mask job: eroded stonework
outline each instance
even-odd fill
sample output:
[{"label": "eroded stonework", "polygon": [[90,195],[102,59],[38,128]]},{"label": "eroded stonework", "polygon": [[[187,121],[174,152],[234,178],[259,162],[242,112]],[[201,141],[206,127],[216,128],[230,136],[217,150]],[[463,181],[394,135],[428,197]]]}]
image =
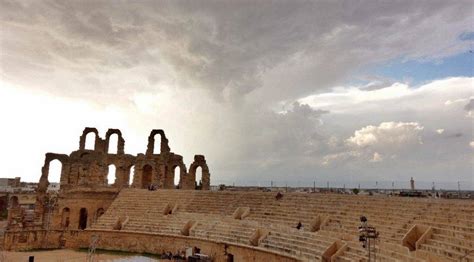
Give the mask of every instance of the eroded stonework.
[{"label": "eroded stonework", "polygon": [[[122,188],[167,189],[179,189],[192,190],[196,189],[209,190],[210,186],[210,174],[204,155],[196,155],[188,173],[182,156],[171,152],[166,136],[163,130],[158,129],[152,130],[148,138],[148,146],[145,154],[132,155],[125,153],[125,141],[119,129],[110,129],[106,132],[105,139],[100,137],[96,128],[86,127],[79,139],[79,150],[71,152],[70,155],[53,153],[46,153],[44,164],[41,170],[41,176],[37,190],[37,198],[34,213],[26,211],[17,206],[10,206],[9,223],[9,229],[22,228],[67,228],[82,229],[97,220],[100,215],[104,213],[117,194]],[[48,193],[50,162],[57,159],[62,165],[60,179],[60,190],[58,194]],[[89,133],[93,133],[95,137],[94,149],[86,149],[86,138]],[[118,135],[116,153],[109,153],[111,135]],[[110,184],[107,178],[110,164],[115,166],[115,180]],[[202,181],[196,181],[196,170],[200,166],[202,170]],[[156,134],[160,136],[161,148],[154,150]],[[179,168],[179,184],[175,185],[175,168]],[[130,185],[130,176],[134,177]]]}]

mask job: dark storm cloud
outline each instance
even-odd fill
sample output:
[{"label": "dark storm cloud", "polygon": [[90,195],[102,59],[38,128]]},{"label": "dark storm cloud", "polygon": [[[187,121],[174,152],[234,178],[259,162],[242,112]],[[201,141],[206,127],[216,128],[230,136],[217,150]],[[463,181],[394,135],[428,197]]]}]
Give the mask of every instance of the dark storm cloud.
[{"label": "dark storm cloud", "polygon": [[464,110],[468,111],[472,111],[474,108],[474,99],[471,98],[468,103],[464,106]]},{"label": "dark storm cloud", "polygon": [[[258,89],[263,90],[254,94],[257,98],[272,101],[294,99],[341,82],[354,68],[400,56],[411,57],[445,56],[464,48],[470,43],[457,43],[458,35],[468,26],[470,13],[461,1],[456,4],[440,1],[395,2],[356,4],[349,2],[304,2],[270,1],[266,2],[174,1],[2,1],[2,72],[8,80],[28,83],[40,80],[45,88],[60,92],[52,82],[61,79],[65,73],[78,80],[85,74],[105,78],[110,71],[128,70],[146,67],[138,72],[137,79],[157,78],[175,83],[179,88],[196,87],[209,89],[218,97],[237,99]],[[118,75],[92,87],[111,94],[118,82],[123,81]],[[68,86],[80,96],[86,84]],[[171,79],[163,69],[165,64],[177,73]],[[449,28],[459,28],[452,32]],[[154,85],[148,82],[141,85]]]},{"label": "dark storm cloud", "polygon": [[[369,171],[368,160],[381,166],[397,153],[389,150],[371,153],[361,160],[362,153],[347,147],[346,141],[357,130],[387,122],[416,122],[425,127],[424,120],[434,115],[444,103],[428,103],[431,107],[422,112],[410,109],[426,103],[418,99],[394,101],[406,105],[387,114],[385,102],[358,104],[351,110],[337,112],[328,107],[293,103],[300,98],[324,92],[331,96],[337,96],[332,87],[346,85],[358,70],[367,66],[375,66],[394,59],[439,59],[468,50],[473,40],[458,37],[472,28],[472,11],[468,1],[246,1],[19,1],[0,0],[0,27],[1,37],[0,72],[3,82],[29,90],[43,90],[56,97],[66,97],[106,105],[114,105],[124,110],[151,111],[151,115],[133,115],[129,124],[175,128],[192,152],[204,150],[215,173],[223,177],[235,176],[283,179],[290,174],[311,175],[326,158],[356,161],[350,168]],[[363,91],[379,91],[397,81],[370,76],[368,85],[359,87]],[[336,177],[346,174],[338,162],[330,174]],[[449,115],[434,128],[446,128]],[[422,154],[418,152],[406,154],[405,159]],[[342,100],[341,105],[344,109],[353,105]],[[330,122],[338,117],[345,120],[340,123]],[[425,165],[430,166],[433,159],[425,159]]]}]

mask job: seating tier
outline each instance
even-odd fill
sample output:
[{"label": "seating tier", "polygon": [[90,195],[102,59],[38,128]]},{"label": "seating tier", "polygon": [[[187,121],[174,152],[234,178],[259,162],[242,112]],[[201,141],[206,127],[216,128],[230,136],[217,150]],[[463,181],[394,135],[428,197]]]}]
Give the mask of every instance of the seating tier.
[{"label": "seating tier", "polygon": [[[175,190],[163,190],[151,191],[140,189],[123,189],[106,212],[91,228],[96,229],[112,229],[119,218],[128,220],[121,230],[162,234],[180,235],[187,222],[194,221],[194,225],[189,231],[189,236],[192,237],[253,247],[250,241],[257,229],[264,229],[270,233],[260,242],[258,247],[308,260],[320,260],[323,252],[338,239],[342,239],[348,244],[346,250],[338,257],[338,261],[364,261],[368,252],[362,248],[358,240],[359,216],[366,216],[370,225],[375,227],[379,233],[376,249],[379,257],[384,261],[418,261],[401,247],[401,240],[411,227],[416,224],[432,226],[434,234],[419,248],[449,260],[458,258],[474,248],[474,203],[470,201],[434,199],[416,199],[381,196],[362,196],[331,194],[301,193],[283,193],[282,199],[276,199],[276,192],[250,192]],[[240,207],[249,209],[250,213],[241,220],[232,218],[235,210]],[[317,232],[311,232],[313,223],[319,217],[323,222]],[[302,223],[302,229],[295,229],[298,223]]]}]

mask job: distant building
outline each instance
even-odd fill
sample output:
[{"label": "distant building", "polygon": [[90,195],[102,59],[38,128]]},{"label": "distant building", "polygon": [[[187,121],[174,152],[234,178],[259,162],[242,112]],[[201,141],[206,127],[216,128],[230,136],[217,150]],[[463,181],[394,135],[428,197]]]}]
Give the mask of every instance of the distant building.
[{"label": "distant building", "polygon": [[0,178],[0,218],[6,218],[6,213],[8,208],[12,206],[13,203],[15,203],[19,206],[25,209],[34,209],[36,200],[36,191],[37,183],[21,182],[20,176],[13,178]]},{"label": "distant building", "polygon": [[21,186],[20,177],[17,177],[13,178],[0,178],[0,187],[1,189],[6,188],[16,188]]},{"label": "distant building", "polygon": [[13,193],[28,192],[34,192],[37,186],[37,183],[21,182],[21,178],[20,177],[17,177],[13,178],[0,178],[0,192],[5,193]]},{"label": "distant building", "polygon": [[426,195],[421,191],[416,191],[413,190],[409,191],[401,191],[399,194],[400,197],[426,197]]},{"label": "distant building", "polygon": [[58,183],[51,182],[48,186],[47,191],[59,191],[60,187],[60,184]]},{"label": "distant building", "polygon": [[410,184],[410,186],[411,190],[415,190],[415,182],[413,178],[414,177],[411,177]]}]

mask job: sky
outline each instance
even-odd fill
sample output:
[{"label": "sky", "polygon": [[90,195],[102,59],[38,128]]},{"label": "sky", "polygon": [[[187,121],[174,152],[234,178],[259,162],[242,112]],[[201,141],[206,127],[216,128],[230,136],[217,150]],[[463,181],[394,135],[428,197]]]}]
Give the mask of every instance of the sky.
[{"label": "sky", "polygon": [[474,40],[474,7],[471,1],[133,1],[18,1],[0,0],[0,141],[1,177],[21,176],[24,181],[39,181],[45,152],[68,153],[78,149],[80,136],[84,127],[97,127],[102,138],[109,127],[121,129],[125,142],[125,151],[130,154],[145,153],[149,131],[164,128],[173,152],[183,155],[188,168],[195,154],[205,154],[210,170],[212,184],[261,185],[317,186],[376,187],[408,187],[410,178],[414,178],[418,188],[458,189],[474,189],[474,140],[473,136],[474,104],[473,46]]}]

